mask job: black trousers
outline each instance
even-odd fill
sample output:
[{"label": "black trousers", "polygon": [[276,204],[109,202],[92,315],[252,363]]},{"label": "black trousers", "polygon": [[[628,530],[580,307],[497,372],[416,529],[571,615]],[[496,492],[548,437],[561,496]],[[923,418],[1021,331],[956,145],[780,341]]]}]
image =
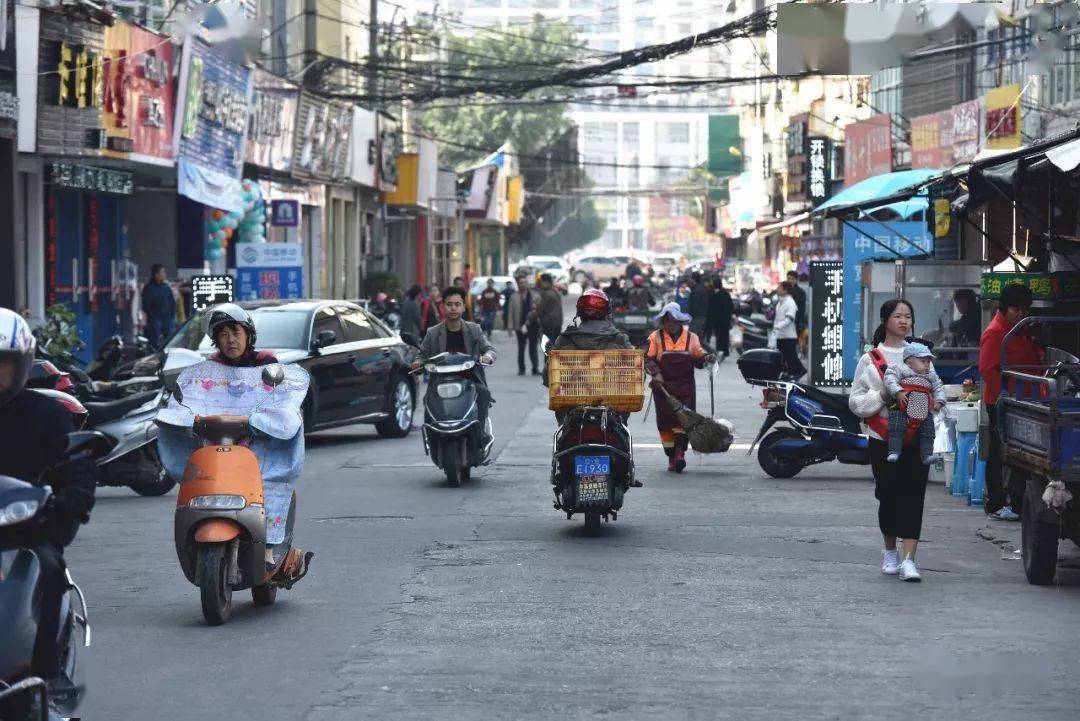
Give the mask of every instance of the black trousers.
[{"label": "black trousers", "polygon": [[714,350],[718,353],[722,353],[726,358],[730,353],[730,322],[723,324],[717,323],[713,324],[710,330],[711,334],[715,335],[715,341],[713,345]]},{"label": "black trousers", "polygon": [[1007,504],[1017,513],[1021,512],[1028,475],[1025,471],[1009,468],[1006,474],[1002,454],[1001,441],[998,429],[998,418],[995,405],[986,405],[989,416],[989,445],[985,476],[984,511],[989,514],[995,513]]},{"label": "black trousers", "polygon": [[518,351],[518,366],[519,372],[524,373],[526,369],[525,360],[526,347],[527,348],[533,374],[538,371],[538,346],[540,334],[540,330],[538,326],[528,326],[526,332],[522,332],[519,328],[516,332]]},{"label": "black trousers", "polygon": [[917,446],[904,447],[897,463],[887,462],[888,446],[886,441],[870,438],[869,445],[871,465],[875,482],[875,496],[879,502],[878,519],[882,535],[915,540],[920,538],[925,496],[930,468],[923,463]]},{"label": "black trousers", "polygon": [[60,664],[57,642],[60,622],[59,613],[62,598],[67,589],[62,545],[49,540],[41,540],[32,546],[41,566],[41,577],[39,585],[41,596],[41,612],[34,649],[32,664],[33,674],[47,680],[60,676]]},{"label": "black trousers", "polygon": [[807,372],[801,361],[798,354],[798,340],[794,338],[790,339],[777,339],[777,348],[782,355],[785,368],[788,374],[797,379]]}]

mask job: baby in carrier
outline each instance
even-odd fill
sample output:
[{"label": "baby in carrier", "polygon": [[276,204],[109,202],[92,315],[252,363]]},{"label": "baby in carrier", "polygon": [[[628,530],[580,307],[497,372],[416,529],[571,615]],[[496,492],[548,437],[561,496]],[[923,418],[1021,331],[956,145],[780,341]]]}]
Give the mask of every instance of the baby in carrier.
[{"label": "baby in carrier", "polygon": [[905,433],[912,428],[917,429],[920,454],[924,464],[930,465],[937,459],[933,452],[935,433],[932,413],[941,409],[946,401],[944,386],[938,376],[931,368],[931,361],[935,358],[927,346],[921,343],[907,343],[903,353],[904,366],[889,366],[885,372],[883,381],[886,390],[894,402],[890,407],[888,443],[889,449],[888,462],[898,462],[901,452]]}]

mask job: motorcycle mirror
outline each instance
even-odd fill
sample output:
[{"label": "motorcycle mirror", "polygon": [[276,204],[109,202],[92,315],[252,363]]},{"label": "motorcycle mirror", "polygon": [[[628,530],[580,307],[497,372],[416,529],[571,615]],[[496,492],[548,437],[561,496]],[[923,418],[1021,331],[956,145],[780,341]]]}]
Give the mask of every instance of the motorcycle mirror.
[{"label": "motorcycle mirror", "polygon": [[274,363],[264,367],[262,371],[262,380],[265,385],[273,387],[279,386],[285,380],[285,374],[282,364]]}]

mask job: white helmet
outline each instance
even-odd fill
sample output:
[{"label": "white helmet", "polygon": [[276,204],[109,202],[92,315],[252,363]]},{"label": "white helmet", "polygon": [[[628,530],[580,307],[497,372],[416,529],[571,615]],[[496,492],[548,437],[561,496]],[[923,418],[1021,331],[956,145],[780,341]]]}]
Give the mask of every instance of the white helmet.
[{"label": "white helmet", "polygon": [[11,381],[0,387],[0,405],[4,405],[20,393],[24,388],[34,362],[36,346],[36,340],[24,318],[14,311],[0,307],[0,365],[11,365],[14,370]]},{"label": "white helmet", "polygon": [[214,307],[207,313],[204,328],[206,334],[213,342],[217,330],[221,325],[236,323],[244,326],[248,334],[249,348],[254,348],[256,337],[256,329],[251,315],[241,307],[233,303],[224,303]]}]

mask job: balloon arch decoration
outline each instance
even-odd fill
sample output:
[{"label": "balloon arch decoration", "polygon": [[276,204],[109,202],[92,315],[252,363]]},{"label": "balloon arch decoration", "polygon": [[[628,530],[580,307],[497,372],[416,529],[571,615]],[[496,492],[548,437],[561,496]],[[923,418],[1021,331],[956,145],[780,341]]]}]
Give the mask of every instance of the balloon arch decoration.
[{"label": "balloon arch decoration", "polygon": [[266,243],[266,204],[261,190],[257,182],[245,179],[242,183],[242,197],[244,206],[242,211],[227,212],[219,209],[211,209],[206,212],[205,223],[204,260],[209,263],[214,272],[223,272],[225,268],[226,251],[230,243]]}]

